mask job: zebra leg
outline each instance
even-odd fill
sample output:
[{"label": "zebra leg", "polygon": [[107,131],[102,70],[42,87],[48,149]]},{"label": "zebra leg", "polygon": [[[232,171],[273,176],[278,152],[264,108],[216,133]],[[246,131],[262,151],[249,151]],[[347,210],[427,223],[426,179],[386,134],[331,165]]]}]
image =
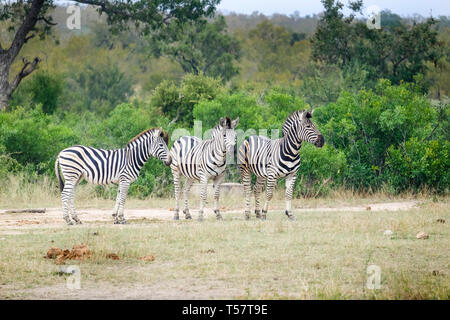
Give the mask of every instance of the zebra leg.
[{"label": "zebra leg", "polygon": [[267,214],[269,201],[271,200],[273,196],[273,192],[276,182],[276,178],[269,176],[267,179],[267,180],[266,201],[263,208],[262,213],[261,219],[264,220],[266,220],[266,216]]},{"label": "zebra leg", "polygon": [[261,216],[260,201],[260,197],[262,189],[263,188],[265,179],[261,177],[258,177],[256,181],[255,188],[255,212],[256,218],[260,218]]},{"label": "zebra leg", "polygon": [[117,193],[116,200],[112,215],[114,221],[116,220],[118,211],[119,210],[120,196],[120,188],[118,188]]},{"label": "zebra leg", "polygon": [[199,212],[198,221],[203,221],[204,206],[207,199],[207,183],[208,179],[207,179],[204,174],[200,181],[200,208]]},{"label": "zebra leg", "polygon": [[180,185],[180,175],[178,170],[176,169],[172,169],[172,173],[174,181],[174,186],[175,200],[174,219],[175,220],[179,220],[179,205]]},{"label": "zebra leg", "polygon": [[291,203],[293,191],[293,188],[295,184],[296,178],[296,174],[293,174],[293,175],[286,177],[286,190],[285,194],[286,202],[286,209],[285,213],[290,220],[295,220],[295,216],[291,213]]},{"label": "zebra leg", "polygon": [[76,190],[79,180],[74,184],[73,188],[71,200],[70,199],[71,215],[72,219],[74,220],[76,224],[82,224],[81,220],[77,217],[75,210],[75,198]]},{"label": "zebra leg", "polygon": [[66,222],[69,225],[73,225],[73,223],[70,218],[69,213],[72,209],[71,206],[73,202],[71,201],[74,197],[75,190],[76,180],[66,180],[65,183],[64,188],[61,194],[62,203],[63,211],[63,218]]},{"label": "zebra leg", "polygon": [[214,191],[214,213],[216,214],[216,218],[217,220],[221,220],[223,219],[220,213],[219,206],[220,190],[220,186],[225,176],[224,174],[219,175],[221,176],[216,176],[213,181]]},{"label": "zebra leg", "polygon": [[240,167],[242,182],[244,186],[245,200],[245,219],[248,220],[250,219],[250,208],[251,188],[251,173],[248,167],[241,165]]},{"label": "zebra leg", "polygon": [[117,216],[114,223],[117,224],[127,224],[127,222],[124,218],[123,212],[126,198],[130,183],[127,181],[121,181],[119,184],[120,196],[119,207]]},{"label": "zebra leg", "polygon": [[186,177],[186,181],[183,187],[183,192],[184,208],[183,212],[185,215],[185,219],[192,219],[192,218],[189,212],[188,203],[188,194],[191,188],[194,181],[194,180],[187,178]]}]

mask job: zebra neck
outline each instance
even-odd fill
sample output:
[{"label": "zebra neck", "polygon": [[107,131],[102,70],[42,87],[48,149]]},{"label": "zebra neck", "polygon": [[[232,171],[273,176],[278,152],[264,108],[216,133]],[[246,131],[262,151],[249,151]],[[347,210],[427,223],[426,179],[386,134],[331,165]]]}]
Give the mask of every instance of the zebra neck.
[{"label": "zebra neck", "polygon": [[213,142],[214,151],[217,156],[225,158],[226,156],[226,149],[223,145],[224,143],[218,139],[214,139]]},{"label": "zebra neck", "polygon": [[298,139],[295,134],[291,133],[283,137],[282,140],[281,146],[284,153],[293,156],[295,156],[299,154],[302,144],[302,140]]},{"label": "zebra neck", "polygon": [[126,151],[128,156],[128,161],[129,165],[131,165],[135,168],[139,170],[142,168],[149,158],[150,156],[148,152],[149,151],[144,148],[144,143],[140,143],[138,144],[134,144],[130,146],[128,146]]}]

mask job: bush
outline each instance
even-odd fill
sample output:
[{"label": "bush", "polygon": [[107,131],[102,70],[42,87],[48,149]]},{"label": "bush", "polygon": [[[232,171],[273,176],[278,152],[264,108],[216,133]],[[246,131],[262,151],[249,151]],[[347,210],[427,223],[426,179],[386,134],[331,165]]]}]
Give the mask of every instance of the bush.
[{"label": "bush", "polygon": [[295,186],[294,193],[297,195],[302,194],[300,195],[310,196],[327,193],[328,190],[334,186],[338,186],[342,185],[344,176],[347,169],[347,161],[343,151],[336,150],[329,145],[325,144],[323,148],[318,148],[306,142],[302,147],[300,152],[301,156],[301,164],[298,173],[298,178]]},{"label": "bush", "polygon": [[193,109],[196,104],[203,100],[211,100],[215,98],[223,91],[221,80],[201,75],[188,74],[183,79],[180,85],[176,86],[174,82],[170,81],[163,81],[154,91],[151,100],[152,106],[160,108],[164,114],[170,120],[177,119],[177,126],[183,126],[192,127],[194,118],[193,117]]},{"label": "bush", "polygon": [[416,138],[412,138],[403,145],[396,148],[392,145],[388,150],[388,155],[386,163],[386,172],[389,184],[397,192],[411,189],[416,190],[423,188],[428,188],[438,192],[443,192],[448,191],[450,182],[450,162],[449,157],[450,145],[450,141],[420,141]]},{"label": "bush", "polygon": [[4,146],[4,152],[24,167],[28,166],[30,171],[35,171],[39,173],[45,173],[54,175],[54,161],[59,151],[79,141],[79,137],[68,127],[56,124],[54,117],[43,113],[42,109],[39,105],[36,109],[29,110],[19,107],[12,112],[0,114],[0,126],[1,130],[0,139],[0,145]]},{"label": "bush", "polygon": [[346,182],[349,187],[368,189],[375,189],[388,180],[388,176],[384,173],[388,151],[391,146],[395,149],[410,139],[415,137],[423,139],[431,134],[436,123],[437,111],[423,95],[415,90],[411,84],[404,84],[397,86],[392,86],[388,80],[380,80],[374,90],[362,90],[354,94],[346,92],[342,92],[337,102],[318,109],[315,115],[319,123],[326,142],[330,144],[337,149],[344,151],[348,162],[348,168],[346,176]]},{"label": "bush", "polygon": [[53,114],[57,108],[59,100],[63,90],[64,83],[60,76],[54,76],[45,71],[42,72],[39,72],[34,75],[17,90],[14,93],[11,102],[10,101],[11,106],[27,105],[31,105],[35,106],[41,103],[43,112],[47,114]]}]

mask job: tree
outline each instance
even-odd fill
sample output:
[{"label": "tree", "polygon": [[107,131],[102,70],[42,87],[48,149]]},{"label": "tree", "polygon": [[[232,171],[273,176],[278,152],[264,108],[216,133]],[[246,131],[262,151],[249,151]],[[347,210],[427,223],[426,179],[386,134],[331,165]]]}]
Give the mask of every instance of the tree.
[{"label": "tree", "polygon": [[160,83],[154,90],[151,100],[151,104],[156,107],[161,108],[162,113],[166,116],[171,119],[171,124],[175,123],[178,125],[192,127],[194,119],[193,114],[193,109],[196,104],[203,100],[212,100],[221,93],[224,89],[219,79],[206,76],[202,74],[198,75],[191,74],[187,74],[178,86],[171,81],[166,80]]},{"label": "tree", "polygon": [[[38,36],[42,39],[51,32],[52,28],[55,24],[52,18],[51,10],[54,6],[54,0],[26,0],[6,1],[2,0],[0,8],[0,22],[6,22],[14,36],[8,48],[4,43],[0,43],[0,111],[6,109],[11,95],[23,79],[36,69],[40,61],[39,57],[35,57],[32,61],[24,60],[20,70],[10,82],[10,69],[25,44],[30,40]],[[219,0],[110,0],[73,0],[77,3],[97,6],[99,14],[106,14],[108,23],[113,31],[127,30],[132,24],[144,34],[157,34],[162,30],[171,29],[172,24],[179,25],[188,22],[194,22],[203,17],[208,17],[214,14],[216,5],[221,1]]]},{"label": "tree", "polygon": [[85,108],[100,115],[106,115],[121,102],[125,101],[133,94],[132,79],[121,72],[117,66],[106,59],[105,63],[95,64],[88,63],[85,67],[71,77],[73,81],[68,81],[67,89],[70,93],[69,98],[67,102],[73,110],[85,111],[77,106],[80,105]]},{"label": "tree", "polygon": [[436,20],[430,18],[423,22],[410,25],[403,24],[395,15],[385,11],[382,15],[386,20],[380,29],[369,29],[365,22],[356,20],[356,12],[360,11],[362,4],[361,0],[350,2],[350,8],[353,13],[345,17],[342,11],[343,5],[340,1],[332,0],[322,0],[325,10],[312,39],[313,52],[312,50],[313,60],[337,65],[344,70],[351,72],[354,65],[361,66],[368,72],[368,79],[373,80],[381,78],[386,78],[397,84],[402,81],[413,82],[416,75],[425,73],[427,62],[435,62],[442,54],[441,43],[437,38],[438,33],[435,27]]},{"label": "tree", "polygon": [[237,40],[228,34],[226,22],[223,16],[219,16],[214,21],[210,22],[205,21],[203,24],[195,23],[187,24],[183,26],[183,30],[173,31],[174,38],[169,45],[166,41],[152,41],[152,51],[158,56],[162,54],[166,54],[176,60],[185,72],[197,74],[202,73],[207,76],[220,77],[224,80],[228,80],[239,72],[239,70],[234,62],[240,58],[240,46]]}]

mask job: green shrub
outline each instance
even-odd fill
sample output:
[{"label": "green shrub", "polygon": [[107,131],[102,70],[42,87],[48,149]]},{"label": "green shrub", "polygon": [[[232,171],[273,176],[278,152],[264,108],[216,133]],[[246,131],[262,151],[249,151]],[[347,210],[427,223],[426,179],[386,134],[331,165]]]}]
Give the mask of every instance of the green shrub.
[{"label": "green shrub", "polygon": [[387,80],[380,80],[374,90],[362,90],[354,94],[346,92],[342,92],[337,102],[318,109],[315,115],[327,143],[344,152],[348,161],[348,168],[345,179],[349,187],[375,190],[389,179],[385,172],[386,158],[390,147],[397,148],[413,137],[424,138],[430,135],[436,123],[437,111],[425,97],[410,84],[403,84],[395,87]]},{"label": "green shrub", "polygon": [[448,191],[450,182],[450,161],[449,157],[450,145],[450,141],[420,141],[416,138],[412,138],[402,145],[396,148],[392,145],[388,150],[388,156],[386,162],[386,173],[388,177],[389,185],[393,187],[395,191],[404,191],[410,189],[417,190],[425,187],[440,192]]},{"label": "green shrub", "polygon": [[165,116],[172,120],[177,118],[177,125],[182,126],[192,127],[194,118],[193,117],[193,109],[196,104],[203,100],[212,100],[224,90],[220,79],[217,79],[202,75],[187,74],[178,86],[172,81],[163,81],[154,91],[151,100],[152,105],[161,109]]},{"label": "green shrub", "polygon": [[29,166],[39,173],[45,173],[54,175],[54,161],[59,151],[67,147],[76,143],[79,139],[71,128],[56,124],[54,117],[43,113],[42,108],[39,106],[32,110],[26,110],[20,107],[13,111],[8,113],[0,113],[0,126],[1,130],[0,141],[0,145],[4,145],[4,152],[8,153],[14,159],[23,166]]},{"label": "green shrub", "polygon": [[11,102],[10,101],[11,106],[28,106],[32,105],[35,106],[41,104],[43,112],[47,114],[52,114],[56,111],[64,86],[64,80],[59,76],[51,75],[46,70],[35,74],[14,92]]},{"label": "green shrub", "polygon": [[329,145],[325,144],[323,148],[318,148],[308,143],[304,143],[300,151],[301,157],[301,164],[297,176],[298,175],[294,191],[296,195],[304,195],[308,196],[327,193],[330,188],[334,186],[338,186],[342,185],[344,176],[347,169],[347,161],[343,151],[336,150]]}]

